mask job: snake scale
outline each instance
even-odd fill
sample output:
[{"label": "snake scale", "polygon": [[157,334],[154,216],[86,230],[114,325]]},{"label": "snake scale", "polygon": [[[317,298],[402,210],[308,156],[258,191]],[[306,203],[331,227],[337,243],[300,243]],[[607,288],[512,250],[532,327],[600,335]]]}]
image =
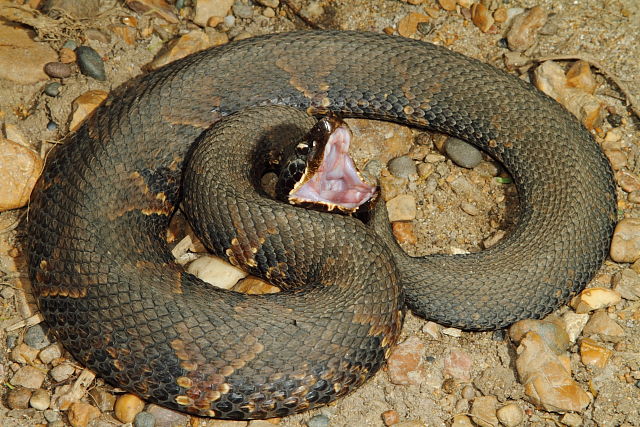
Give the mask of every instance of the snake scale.
[{"label": "snake scale", "polygon": [[[276,34],[234,42],[192,55],[142,76],[114,91],[83,126],[52,151],[31,199],[27,246],[30,275],[39,306],[51,330],[76,359],[108,381],[156,403],[194,414],[236,419],[283,416],[327,403],[355,389],[380,368],[399,334],[404,303],[424,318],[470,330],[501,328],[521,318],[544,316],[585,286],[607,255],[616,213],[614,185],[609,165],[593,138],[569,112],[529,84],[481,62],[428,43],[385,35],[329,31]],[[254,296],[211,288],[175,264],[164,239],[169,218],[180,203],[183,166],[193,141],[215,123],[212,133],[243,132],[243,121],[221,118],[259,104],[291,106],[316,116],[331,111],[341,116],[385,120],[447,133],[474,143],[503,164],[512,174],[519,194],[520,216],[514,231],[494,248],[468,255],[409,258],[356,219],[310,211],[254,198],[254,187],[228,179],[214,200],[211,221],[221,224],[210,249],[247,270],[284,286],[279,294]],[[223,161],[216,165],[223,176],[246,177],[249,166]],[[243,158],[244,139],[238,139],[227,158]]]}]

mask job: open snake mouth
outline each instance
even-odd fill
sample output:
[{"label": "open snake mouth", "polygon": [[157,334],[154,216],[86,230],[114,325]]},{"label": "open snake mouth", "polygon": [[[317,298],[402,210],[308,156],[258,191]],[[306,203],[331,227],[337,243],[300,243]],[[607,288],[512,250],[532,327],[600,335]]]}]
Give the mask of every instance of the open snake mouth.
[{"label": "open snake mouth", "polygon": [[329,116],[320,120],[310,132],[308,138],[309,154],[303,175],[294,186],[288,197],[290,202],[296,204],[305,204],[320,205],[329,210],[338,209],[345,212],[354,212],[362,205],[371,199],[376,194],[376,187],[367,183],[360,174],[348,152],[350,146],[352,135],[347,125],[335,116]]}]

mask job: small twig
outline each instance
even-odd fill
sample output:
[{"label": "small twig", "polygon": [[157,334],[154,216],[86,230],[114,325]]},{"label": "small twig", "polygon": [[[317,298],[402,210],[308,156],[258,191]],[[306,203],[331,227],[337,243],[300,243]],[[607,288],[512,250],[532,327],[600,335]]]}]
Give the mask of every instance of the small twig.
[{"label": "small twig", "polygon": [[614,83],[624,95],[633,113],[640,119],[640,105],[631,92],[627,85],[620,79],[599,62],[589,56],[581,54],[569,54],[565,55],[553,55],[535,58],[531,58],[534,62],[542,62],[550,60],[582,60],[588,63],[594,67],[608,79]]},{"label": "small twig", "polygon": [[282,3],[296,16],[300,19],[308,26],[314,29],[323,29],[323,27],[307,18],[302,14],[301,13],[299,8],[292,4],[290,0],[282,0]]}]

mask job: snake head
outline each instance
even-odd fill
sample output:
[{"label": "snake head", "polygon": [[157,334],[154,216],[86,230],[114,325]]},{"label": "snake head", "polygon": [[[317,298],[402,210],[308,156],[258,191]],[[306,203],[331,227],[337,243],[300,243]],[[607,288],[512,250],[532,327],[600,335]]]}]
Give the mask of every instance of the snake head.
[{"label": "snake head", "polygon": [[322,208],[330,211],[336,209],[343,212],[352,213],[371,199],[376,193],[377,187],[366,182],[358,170],[349,154],[349,149],[352,137],[352,133],[346,124],[341,119],[334,115],[328,115],[317,122],[308,135],[306,141],[299,144],[296,148],[297,154],[306,156],[306,163],[303,174],[288,194],[288,199],[290,203]]}]

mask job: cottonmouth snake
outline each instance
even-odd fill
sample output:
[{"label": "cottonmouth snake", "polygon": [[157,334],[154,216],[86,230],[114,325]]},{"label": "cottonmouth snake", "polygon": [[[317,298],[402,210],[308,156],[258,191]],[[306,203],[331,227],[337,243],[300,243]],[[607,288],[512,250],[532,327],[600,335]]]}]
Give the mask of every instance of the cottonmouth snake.
[{"label": "cottonmouth snake", "polygon": [[[326,403],[349,392],[376,372],[399,334],[402,284],[409,307],[422,316],[446,324],[473,330],[499,328],[525,317],[543,317],[589,282],[607,254],[615,216],[615,193],[610,167],[592,137],[564,108],[526,83],[492,67],[435,45],[397,37],[349,32],[299,32],[253,38],[197,53],[139,78],[117,90],[80,129],[52,151],[32,197],[28,226],[30,274],[39,305],[52,331],[79,361],[110,382],[155,402],[184,411],[223,418],[253,418],[281,416]],[[168,219],[179,203],[182,166],[192,141],[222,117],[250,106],[268,104],[293,106],[313,114],[333,111],[343,116],[386,120],[448,133],[474,143],[503,163],[513,176],[519,193],[520,215],[516,229],[495,248],[471,255],[407,258],[375,237],[373,232],[353,218],[328,215],[291,208],[276,214],[272,207],[222,190],[213,220],[224,225],[213,250],[255,274],[306,288],[257,297],[210,288],[175,265],[164,239]],[[221,169],[237,167],[223,162]]]}]

